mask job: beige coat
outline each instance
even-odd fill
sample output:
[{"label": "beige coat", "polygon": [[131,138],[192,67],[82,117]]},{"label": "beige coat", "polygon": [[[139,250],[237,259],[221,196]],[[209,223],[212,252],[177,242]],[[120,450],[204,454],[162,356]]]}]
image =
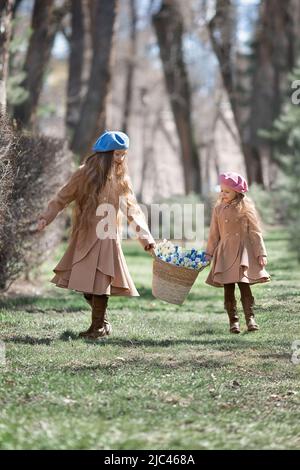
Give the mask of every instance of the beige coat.
[{"label": "beige coat", "polygon": [[[120,190],[115,178],[111,177],[99,196],[99,204],[108,203],[114,206],[117,216],[115,223],[117,234],[115,239],[108,238],[100,239],[96,232],[97,223],[104,218],[96,215],[90,221],[89,229],[85,235],[80,229],[75,235],[71,236],[67,250],[62,258],[54,269],[55,276],[50,280],[59,287],[66,288],[81,292],[99,294],[130,296],[139,296],[137,291],[130,275],[121,246],[119,225],[116,220],[120,215],[120,209],[126,212],[129,208],[132,216],[128,221],[134,221],[139,228],[139,240],[143,247],[154,241],[150,233],[144,216],[136,201],[132,190],[123,208],[120,208],[119,198]],[[76,183],[75,172],[69,180],[49,203],[47,209],[39,216],[46,219],[48,225],[57,215],[61,211],[76,198],[80,189]]]},{"label": "beige coat", "polygon": [[250,223],[246,217],[239,219],[235,204],[220,204],[214,208],[211,223],[206,251],[209,254],[213,256],[211,270],[206,281],[207,284],[217,287],[222,287],[224,284],[241,282],[252,284],[269,281],[270,277],[266,270],[259,265],[258,261],[258,257],[267,255],[261,231],[258,224]]}]

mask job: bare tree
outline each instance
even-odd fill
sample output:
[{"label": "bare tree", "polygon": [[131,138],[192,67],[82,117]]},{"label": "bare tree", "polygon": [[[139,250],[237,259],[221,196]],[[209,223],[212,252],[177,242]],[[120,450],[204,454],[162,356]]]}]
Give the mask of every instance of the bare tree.
[{"label": "bare tree", "polygon": [[34,126],[36,119],[36,113],[39,97],[42,89],[46,68],[50,58],[55,36],[60,26],[62,19],[68,11],[68,1],[65,0],[60,7],[55,7],[55,0],[35,0],[32,16],[32,21],[31,25],[32,31],[26,56],[24,67],[26,77],[22,85],[28,92],[28,98],[22,103],[16,106],[14,110],[14,117],[25,126]]},{"label": "bare tree", "polygon": [[21,4],[23,0],[14,0],[13,3],[13,17],[15,17],[20,5]]},{"label": "bare tree", "polygon": [[130,44],[128,54],[128,58],[126,74],[125,95],[125,99],[123,115],[122,124],[122,128],[124,132],[127,132],[129,117],[130,117],[132,101],[133,85],[134,71],[136,62],[137,48],[137,19],[136,4],[136,0],[129,0],[130,22]]},{"label": "bare tree", "polygon": [[[254,40],[254,73],[252,79],[251,107],[249,123],[249,135],[248,150],[251,162],[251,155],[257,155],[257,159],[267,163],[268,174],[270,171],[270,165],[273,160],[273,144],[260,136],[260,130],[271,131],[275,119],[279,117],[286,96],[288,76],[295,66],[300,55],[300,2],[296,0],[287,0],[283,2],[278,2],[271,0],[263,0],[260,7],[260,16]],[[266,183],[270,175],[266,175]]]},{"label": "bare tree", "polygon": [[166,85],[175,122],[180,142],[185,185],[185,191],[187,194],[192,191],[196,193],[200,193],[202,188],[201,179],[201,169],[199,161],[198,149],[195,143],[194,133],[191,116],[192,116],[191,95],[189,80],[183,53],[183,36],[184,34],[183,21],[179,8],[176,1],[167,0],[163,0],[160,10],[152,17],[154,26],[157,36],[160,49],[160,54],[163,65]]},{"label": "bare tree", "polygon": [[219,62],[224,86],[228,94],[237,128],[239,132],[242,150],[244,155],[247,174],[250,183],[255,182],[263,184],[263,178],[262,163],[258,154],[251,149],[251,142],[249,138],[249,128],[243,124],[242,111],[240,107],[240,97],[237,90],[239,89],[237,74],[237,66],[235,52],[234,54],[236,12],[232,0],[216,0],[216,13],[209,24],[210,35],[213,47]]},{"label": "bare tree", "polygon": [[9,47],[11,35],[12,27],[11,22],[13,10],[13,0],[1,0],[0,5],[0,111],[4,111],[6,108],[6,85],[8,74],[9,52]]},{"label": "bare tree", "polygon": [[[216,0],[216,14],[208,24],[212,44],[219,62],[224,85],[229,97],[239,135],[248,177],[250,183],[256,182],[265,186],[266,180],[263,169],[264,164],[272,161],[272,147],[270,143],[262,139],[259,134],[260,129],[270,130],[274,119],[279,115],[284,94],[287,75],[292,69],[299,54],[299,37],[300,3],[296,0],[288,0],[284,2],[278,2],[271,0],[261,0],[259,15],[254,41],[252,58],[236,51],[236,12],[233,0]],[[245,79],[245,73],[249,68],[252,72]]]},{"label": "bare tree", "polygon": [[82,93],[83,68],[84,64],[85,32],[85,23],[84,19],[85,13],[84,4],[84,0],[73,0],[71,3],[71,34],[68,38],[70,47],[69,68],[67,91],[67,100],[66,123],[67,126],[70,131],[74,130],[79,118]]},{"label": "bare tree", "polygon": [[118,0],[101,0],[103,1],[91,2],[92,20],[93,55],[87,93],[83,101],[80,116],[81,117],[75,129],[74,136],[71,143],[71,148],[77,153],[82,156],[87,152],[89,147],[97,135],[105,129],[106,119],[106,102],[111,84],[111,68],[115,21],[117,13]]}]

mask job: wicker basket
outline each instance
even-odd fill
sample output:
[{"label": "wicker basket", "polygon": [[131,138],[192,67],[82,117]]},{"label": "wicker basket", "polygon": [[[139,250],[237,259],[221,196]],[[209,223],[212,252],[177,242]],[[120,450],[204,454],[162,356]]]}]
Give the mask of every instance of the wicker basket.
[{"label": "wicker basket", "polygon": [[204,270],[204,267],[199,270],[179,266],[163,261],[154,255],[153,267],[152,292],[155,297],[166,302],[179,305],[183,304],[200,271]]}]

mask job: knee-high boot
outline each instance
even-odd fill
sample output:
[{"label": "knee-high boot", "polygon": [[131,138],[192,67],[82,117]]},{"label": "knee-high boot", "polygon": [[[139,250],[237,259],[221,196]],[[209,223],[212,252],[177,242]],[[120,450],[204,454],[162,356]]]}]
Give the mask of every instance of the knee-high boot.
[{"label": "knee-high boot", "polygon": [[[89,334],[92,330],[93,327],[92,322],[91,323],[90,327],[86,330],[79,333],[79,337],[84,337]],[[84,297],[88,304],[92,307],[92,294],[84,293]]]},{"label": "knee-high boot", "polygon": [[229,318],[230,328],[230,333],[234,333],[236,334],[240,333],[239,317],[238,317],[236,300],[232,300],[230,301],[226,301],[224,304],[226,310]]},{"label": "knee-high boot", "polygon": [[259,327],[255,320],[254,311],[253,312],[254,301],[254,297],[252,296],[245,296],[241,295],[241,300],[243,307],[244,313],[248,331],[255,331],[259,330]]},{"label": "knee-high boot", "polygon": [[239,287],[241,295],[241,302],[243,306],[244,314],[248,331],[255,331],[259,329],[259,327],[256,322],[253,309],[254,305],[254,298],[252,294],[250,285],[246,283],[239,283]]},{"label": "knee-high boot", "polygon": [[96,338],[104,336],[111,334],[112,330],[111,324],[108,322],[106,309],[108,301],[108,295],[102,295],[84,294],[84,296],[87,301],[92,308],[92,321],[90,327],[86,331],[79,333],[79,337],[85,337]]},{"label": "knee-high boot", "polygon": [[236,334],[240,333],[240,328],[238,315],[237,310],[237,306],[234,292],[235,288],[235,284],[225,284],[224,287],[224,306],[229,318],[230,328],[230,333],[234,333]]}]

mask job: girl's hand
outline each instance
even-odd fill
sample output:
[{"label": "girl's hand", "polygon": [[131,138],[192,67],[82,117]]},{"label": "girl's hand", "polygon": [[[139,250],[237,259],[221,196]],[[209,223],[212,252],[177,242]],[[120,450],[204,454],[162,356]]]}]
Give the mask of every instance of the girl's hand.
[{"label": "girl's hand", "polygon": [[151,243],[152,244],[149,244],[144,247],[145,251],[150,252],[150,254],[154,254],[154,252],[155,244]]},{"label": "girl's hand", "polygon": [[259,256],[258,258],[258,262],[261,267],[263,267],[267,265],[267,257],[265,256]]},{"label": "girl's hand", "polygon": [[205,253],[205,258],[207,262],[211,262],[212,258],[212,256],[210,255]]},{"label": "girl's hand", "polygon": [[37,231],[39,231],[39,232],[45,229],[45,228],[47,224],[46,220],[43,218],[39,218],[37,222]]}]

